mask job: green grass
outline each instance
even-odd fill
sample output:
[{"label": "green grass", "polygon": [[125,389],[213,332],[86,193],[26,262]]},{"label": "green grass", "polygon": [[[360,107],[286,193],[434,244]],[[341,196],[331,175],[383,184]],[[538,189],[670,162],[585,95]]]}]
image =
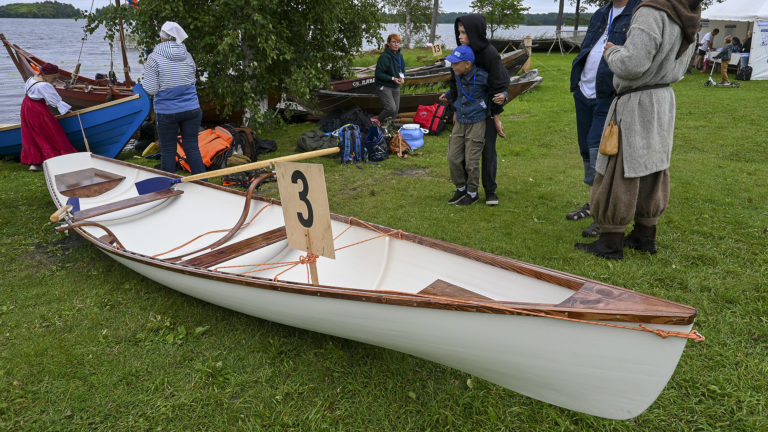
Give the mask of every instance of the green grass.
[{"label": "green grass", "polygon": [[[768,148],[762,107],[768,93],[768,82],[744,82],[740,89],[702,87],[707,76],[697,72],[675,86],[678,104],[676,138],[671,170],[671,200],[659,226],[658,255],[650,256],[628,250],[622,262],[609,262],[586,255],[572,247],[590,221],[568,222],[563,216],[588,200],[577,149],[573,101],[567,85],[572,56],[538,56],[532,59],[545,81],[532,92],[512,101],[503,116],[508,138],[498,141],[500,206],[447,207],[452,190],[445,161],[448,137],[427,137],[422,156],[391,158],[378,166],[340,166],[335,158],[324,160],[331,211],[569,272],[697,307],[699,316],[695,327],[708,338],[700,344],[689,342],[676,371],[656,402],[643,414],[630,421],[611,421],[576,413],[527,398],[467,374],[397,352],[271,323],[230,311],[184,296],[128,271],[87,243],[55,233],[46,218],[54,211],[42,176],[14,162],[0,162],[0,413],[0,430],[19,431],[257,430],[268,431],[447,431],[768,431]],[[294,125],[267,135],[279,143],[278,156],[293,152],[297,135],[315,125]],[[265,194],[277,197],[275,184],[265,187]]]}]

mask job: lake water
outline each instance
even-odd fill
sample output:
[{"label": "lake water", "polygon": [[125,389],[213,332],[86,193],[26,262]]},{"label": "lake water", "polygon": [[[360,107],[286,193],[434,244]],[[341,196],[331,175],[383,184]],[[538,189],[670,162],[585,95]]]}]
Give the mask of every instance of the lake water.
[{"label": "lake water", "polygon": [[[16,19],[0,18],[0,33],[4,34],[7,40],[46,61],[56,64],[63,69],[71,71],[75,69],[81,46],[83,21],[59,19]],[[3,46],[0,50],[0,124],[19,124],[19,112],[24,93],[24,82],[11,60],[9,55]],[[103,28],[87,38],[83,48],[80,75],[93,78],[97,73],[107,73],[110,68],[110,46],[104,39],[105,32]],[[554,34],[554,26],[523,26],[516,29],[498,33],[498,37],[517,39],[529,35],[536,37],[546,37]],[[438,38],[447,50],[455,47],[453,24],[439,24],[437,30]],[[143,67],[139,62],[139,50],[128,48],[127,53],[131,69],[131,77],[135,80],[143,75]],[[122,68],[122,59],[117,45],[112,56],[118,79],[123,79]],[[383,41],[389,33],[398,32],[396,24],[387,24],[381,33]],[[366,45],[364,49],[376,48],[376,45]]]}]

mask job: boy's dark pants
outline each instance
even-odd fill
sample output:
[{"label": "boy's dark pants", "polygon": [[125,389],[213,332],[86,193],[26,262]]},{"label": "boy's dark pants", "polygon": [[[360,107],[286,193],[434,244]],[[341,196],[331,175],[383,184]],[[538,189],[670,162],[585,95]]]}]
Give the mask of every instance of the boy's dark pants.
[{"label": "boy's dark pants", "polygon": [[496,192],[497,186],[496,182],[497,166],[497,159],[496,144],[497,134],[494,122],[493,117],[487,117],[485,124],[485,143],[482,155],[482,184],[486,195]]},{"label": "boy's dark pants", "polygon": [[480,162],[483,152],[486,124],[485,120],[474,123],[456,123],[449,139],[448,156],[448,160],[451,180],[457,188],[466,187],[468,192],[477,193],[480,181]]}]

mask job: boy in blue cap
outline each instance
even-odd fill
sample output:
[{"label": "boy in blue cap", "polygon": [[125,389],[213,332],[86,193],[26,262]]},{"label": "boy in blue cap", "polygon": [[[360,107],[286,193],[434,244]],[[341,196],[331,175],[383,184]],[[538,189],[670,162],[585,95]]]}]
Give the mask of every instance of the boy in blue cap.
[{"label": "boy in blue cap", "polygon": [[454,126],[449,139],[448,156],[447,155],[451,179],[457,189],[449,203],[464,206],[470,205],[477,201],[480,176],[480,163],[485,143],[486,120],[489,115],[489,98],[488,75],[486,71],[474,65],[475,57],[470,46],[460,45],[445,59],[450,62],[457,86],[455,98],[450,91],[446,93],[447,100],[452,100],[455,108]]}]

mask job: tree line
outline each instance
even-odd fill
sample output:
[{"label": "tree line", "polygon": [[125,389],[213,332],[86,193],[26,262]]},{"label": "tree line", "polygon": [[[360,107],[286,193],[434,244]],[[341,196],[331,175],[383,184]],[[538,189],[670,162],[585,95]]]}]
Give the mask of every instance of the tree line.
[{"label": "tree line", "polygon": [[[550,13],[523,13],[524,19],[517,25],[534,26],[555,26],[557,21],[557,12]],[[438,14],[437,23],[444,24],[453,24],[457,18],[474,12],[467,12],[446,12]],[[398,14],[390,13],[382,13],[382,22],[387,23],[398,23]],[[563,25],[573,25],[576,15],[575,13],[563,13]],[[593,13],[581,13],[579,16],[579,21],[581,25],[587,25]]]},{"label": "tree line", "polygon": [[0,7],[0,18],[79,18],[83,16],[82,11],[67,3],[60,3],[56,1],[45,1],[37,3],[13,3],[6,5]]}]

